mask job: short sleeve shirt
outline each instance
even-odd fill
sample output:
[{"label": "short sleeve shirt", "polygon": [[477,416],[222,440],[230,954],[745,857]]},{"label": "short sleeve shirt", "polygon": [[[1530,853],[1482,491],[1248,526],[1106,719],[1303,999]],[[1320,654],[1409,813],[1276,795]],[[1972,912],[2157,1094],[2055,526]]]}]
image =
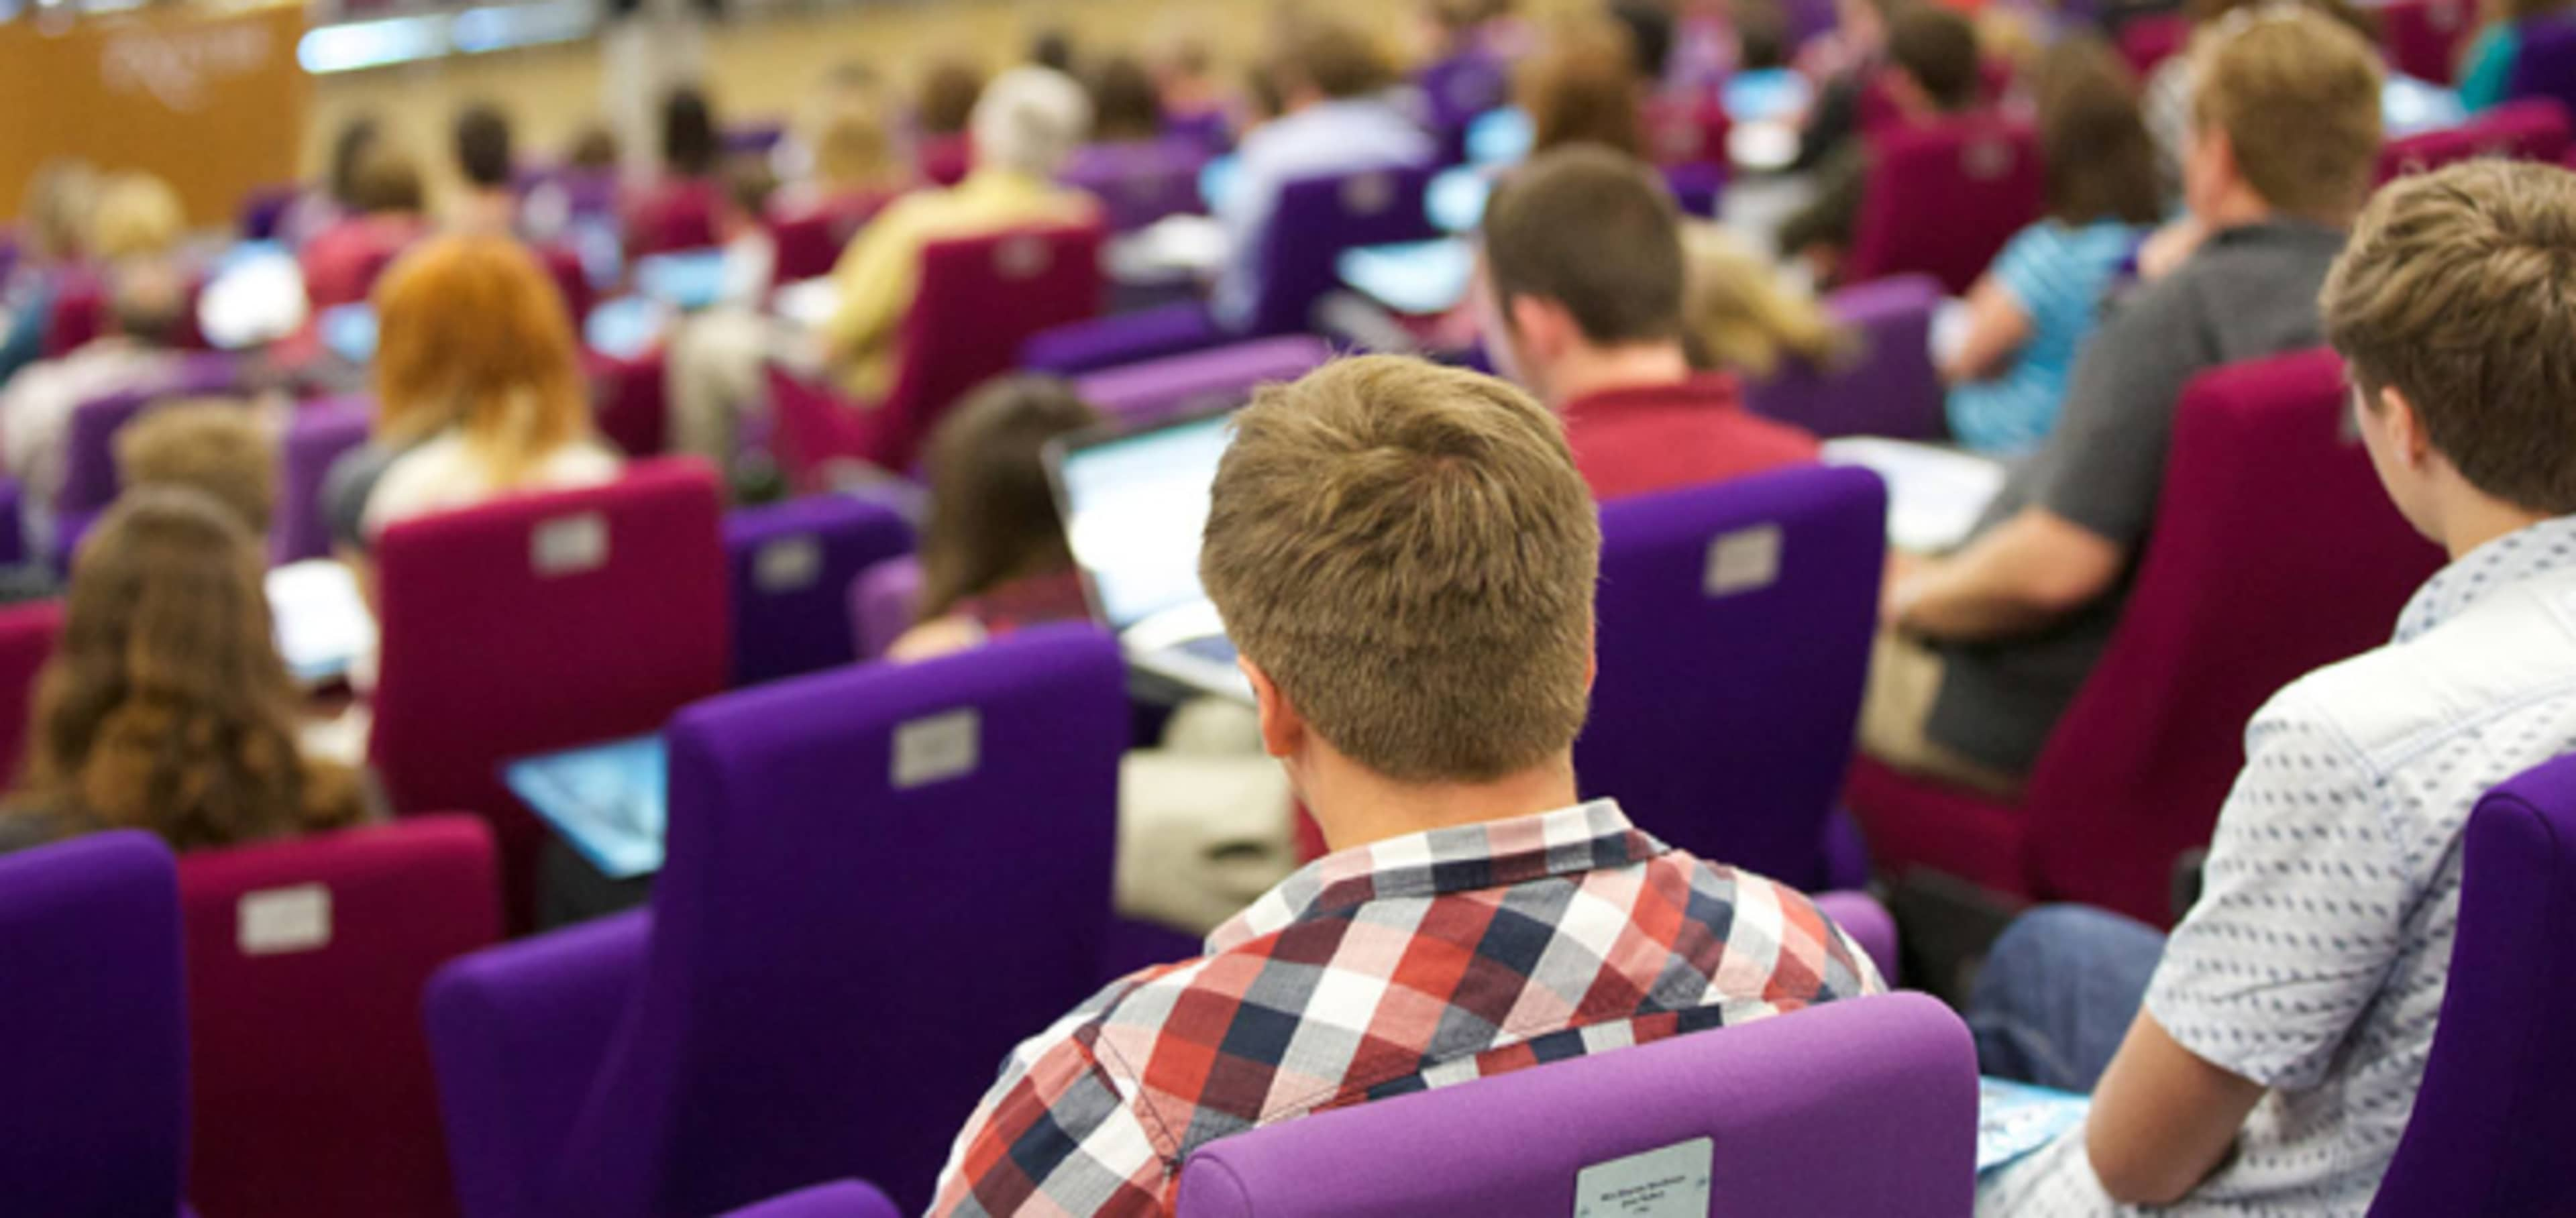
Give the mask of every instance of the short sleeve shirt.
[{"label": "short sleeve shirt", "polygon": [[2113,310],[2077,358],[2056,429],[2035,456],[2017,468],[1979,526],[1980,535],[2030,507],[2048,511],[2124,549],[2129,565],[2106,595],[2040,630],[2006,639],[1940,645],[1945,675],[1925,729],[1932,741],[1999,770],[2024,774],[2103,651],[2125,605],[2136,563],[2155,516],[2176,405],[2187,383],[2219,366],[2310,348],[2322,340],[2315,299],[2344,239],[2340,231],[2307,222],[2283,219],[2221,231],[2184,265]]},{"label": "short sleeve shirt", "polygon": [[2053,430],[2079,350],[2097,327],[2102,301],[2142,236],[2140,229],[2114,220],[2079,227],[2046,220],[2026,228],[1998,255],[1991,278],[2027,317],[2031,332],[2008,369],[1993,379],[1961,384],[1949,394],[1948,411],[1952,435],[1971,449],[2000,456],[2018,456],[2035,450]]},{"label": "short sleeve shirt", "polygon": [[[2410,1118],[2438,1024],[2459,913],[2462,831],[2477,800],[2493,786],[2576,747],[2576,518],[2559,518],[2488,543],[2434,577],[2410,603],[2391,645],[2302,678],[2260,711],[2247,732],[2248,763],[2222,812],[2205,873],[2205,894],[2173,934],[2146,998],[2147,1009],[2178,1043],[2211,1064],[2271,1089],[2248,1119],[2233,1159],[2180,1205],[2158,1213],[2364,1215]],[[2051,1215],[2117,1213],[2090,1170],[2079,1131],[1987,1184],[1980,1208],[1998,1213]]]}]

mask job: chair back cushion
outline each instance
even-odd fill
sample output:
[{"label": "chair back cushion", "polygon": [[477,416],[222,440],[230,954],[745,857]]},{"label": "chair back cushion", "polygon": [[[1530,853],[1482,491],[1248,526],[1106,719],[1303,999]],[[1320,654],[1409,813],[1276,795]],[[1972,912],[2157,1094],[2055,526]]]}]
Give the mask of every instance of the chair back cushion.
[{"label": "chair back cushion", "polygon": [[1770,380],[1747,386],[1747,403],[1763,415],[1807,429],[1821,438],[1859,435],[1935,441],[1946,435],[1943,390],[1930,353],[1930,326],[1943,295],[1940,282],[1926,275],[1908,275],[1862,283],[1836,292],[1825,301],[1832,315],[1855,334],[1856,349],[1847,365],[1824,370],[1803,364],[1784,365]]},{"label": "chair back cushion", "polygon": [[1981,113],[1869,135],[1871,164],[1855,237],[1840,274],[1850,284],[1907,273],[1934,275],[1949,294],[1964,295],[2015,233],[2040,217],[2043,206],[2043,178],[2035,133],[2028,124]]},{"label": "chair back cushion", "polygon": [[276,562],[287,563],[326,557],[332,553],[332,537],[323,499],[325,484],[332,465],[344,454],[365,444],[371,430],[373,401],[364,395],[305,403],[297,408],[287,430],[280,456],[276,516],[272,530],[272,556]]},{"label": "chair back cushion", "polygon": [[913,550],[913,528],[892,507],[846,495],[821,495],[733,513],[724,521],[734,638],[733,681],[742,686],[848,664],[856,658],[847,590],[865,570]]},{"label": "chair back cushion", "polygon": [[2537,97],[2507,103],[2456,127],[2389,142],[2381,152],[2379,175],[2382,183],[2404,174],[2430,171],[2480,156],[2556,164],[2567,154],[2570,144],[2569,110],[2554,98]]},{"label": "chair back cushion", "polygon": [[1339,288],[1337,264],[1341,253],[1352,248],[1432,239],[1438,235],[1423,203],[1433,170],[1417,166],[1385,168],[1292,181],[1285,186],[1262,239],[1260,295],[1253,305],[1252,335],[1274,335],[1309,331],[1315,304]]}]

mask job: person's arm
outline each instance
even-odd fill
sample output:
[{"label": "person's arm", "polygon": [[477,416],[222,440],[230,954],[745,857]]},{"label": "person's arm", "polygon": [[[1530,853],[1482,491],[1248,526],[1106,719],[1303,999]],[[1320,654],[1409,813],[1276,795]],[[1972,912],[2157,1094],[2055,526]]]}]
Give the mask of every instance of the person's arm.
[{"label": "person's arm", "polygon": [[[1075,1035],[1107,999],[1129,988],[1122,982],[1016,1050],[1000,1076],[956,1138],[929,1211],[934,1217],[966,1213],[1015,1213],[1027,1209],[1089,1213],[1168,1213],[1176,1180],[1165,1172],[1165,1156],[1177,1150],[1144,1123],[1093,1051]],[[1098,1193],[1104,1181],[1116,1181],[1111,1196]]]},{"label": "person's arm", "polygon": [[1890,624],[1937,640],[1972,641],[2029,632],[2066,615],[2110,591],[2127,561],[2127,549],[2041,507],[2027,508],[1993,528],[1952,558],[1922,565],[1896,585],[1887,598]]},{"label": "person's arm", "polygon": [[863,358],[889,339],[914,296],[919,244],[914,238],[913,206],[899,203],[868,225],[836,265],[832,275],[838,297],[835,310],[822,327],[820,335],[827,362],[838,368]]},{"label": "person's arm", "polygon": [[2011,360],[2035,333],[2032,318],[2019,297],[1996,274],[1990,274],[1977,281],[1966,298],[1967,324],[1961,344],[1941,369],[1944,381],[1954,385],[1992,378],[2010,367]]},{"label": "person's arm", "polygon": [[2264,1087],[2205,1061],[2174,1040],[2150,1013],[2141,1012],[2096,1090],[2087,1120],[2086,1151],[2092,1167],[2106,1194],[2125,1205],[2164,1206],[2182,1199],[2225,1162],[2247,1117],[2265,1093]]}]

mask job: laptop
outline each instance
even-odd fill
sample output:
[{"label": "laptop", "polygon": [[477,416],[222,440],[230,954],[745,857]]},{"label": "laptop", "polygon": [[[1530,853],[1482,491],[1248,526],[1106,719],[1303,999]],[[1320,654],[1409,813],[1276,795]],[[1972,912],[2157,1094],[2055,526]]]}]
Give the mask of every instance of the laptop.
[{"label": "laptop", "polygon": [[1230,412],[1184,418],[1136,430],[1082,432],[1054,442],[1046,454],[1073,557],[1083,576],[1094,617],[1115,633],[1131,668],[1175,682],[1195,692],[1251,702],[1251,686],[1236,664],[1236,653],[1198,579],[1198,561],[1213,479],[1230,437]]}]

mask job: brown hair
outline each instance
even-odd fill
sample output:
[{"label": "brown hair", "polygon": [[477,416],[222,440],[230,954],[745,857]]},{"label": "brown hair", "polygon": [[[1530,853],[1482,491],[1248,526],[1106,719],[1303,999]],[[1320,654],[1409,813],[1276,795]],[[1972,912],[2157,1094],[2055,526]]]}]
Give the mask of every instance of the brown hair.
[{"label": "brown hair", "polygon": [[2375,407],[2380,389],[2396,388],[2419,415],[2431,442],[2480,492],[2528,510],[2556,515],[2576,512],[2576,288],[2576,176],[2555,166],[2478,160],[2395,181],[2373,198],[2321,292],[2320,310],[2328,340],[2347,362],[2350,375]]},{"label": "brown hair", "polygon": [[276,500],[274,441],[244,403],[210,401],[172,403],[152,411],[119,432],[113,445],[118,476],[123,487],[174,486],[192,489],[227,507],[254,537],[267,536]]},{"label": "brown hair", "polygon": [[1538,156],[1497,187],[1483,221],[1483,242],[1493,288],[1508,317],[1510,300],[1524,296],[1555,301],[1570,311],[1588,341],[1603,346],[1673,339],[1681,335],[1685,277],[1678,208],[1663,183],[1637,160],[1597,147],[1575,145]]},{"label": "brown hair", "polygon": [[507,487],[557,449],[590,436],[590,410],[567,310],[555,282],[524,248],[503,237],[453,236],[431,240],[397,262],[377,286],[373,300],[378,319],[376,436],[395,448],[455,426]]},{"label": "brown hair", "polygon": [[2194,121],[2199,129],[2225,132],[2241,174],[2257,194],[2279,211],[2330,224],[2345,224],[2363,200],[2375,176],[2382,135],[2381,86],[2376,50],[2350,29],[2309,7],[2270,4],[2226,17],[2193,47]]},{"label": "brown hair", "polygon": [[1813,298],[1788,291],[1771,263],[1736,240],[1719,224],[1685,224],[1683,241],[1688,262],[1687,337],[1696,364],[1707,369],[1733,371],[1766,381],[1792,359],[1818,369],[1842,365],[1856,346],[1855,339]]},{"label": "brown hair", "polygon": [[922,81],[917,106],[916,119],[921,135],[944,136],[958,134],[966,129],[985,84],[984,72],[969,60],[949,56],[934,63]]},{"label": "brown hair", "polygon": [[1947,113],[1972,109],[1982,97],[1983,77],[1976,29],[1961,15],[1938,3],[1911,3],[1895,11],[1889,24],[1888,55],[1890,63],[1915,81],[1937,108]]},{"label": "brown hair", "polygon": [[2134,77],[2118,54],[2099,37],[2078,36],[2062,39],[2040,58],[2035,84],[2048,215],[2061,223],[2079,226],[2110,219],[2138,225],[2154,224],[2162,213],[2155,149],[2139,111]]},{"label": "brown hair", "polygon": [[1399,357],[1372,356],[1336,361],[1292,385],[1263,388],[1240,414],[1213,487],[1201,559],[1202,579],[1233,640],[1323,740],[1361,765],[1399,783],[1488,782],[1545,764],[1568,751],[1586,718],[1600,534],[1594,506],[1554,417],[1522,391],[1494,378]]},{"label": "brown hair", "polygon": [[1042,458],[1049,440],[1099,424],[1100,416],[1061,379],[1018,375],[989,382],[965,399],[938,427],[928,448],[931,496],[928,522],[920,549],[924,576],[918,619],[929,622],[952,612],[960,601],[983,594],[1010,580],[1065,571],[1072,565],[1060,513]]},{"label": "brown hair", "polygon": [[1533,127],[1533,151],[1540,152],[1577,143],[1593,143],[1635,157],[1644,157],[1646,144],[1640,110],[1642,86],[1634,71],[1625,32],[1607,23],[1582,23],[1561,27],[1539,52],[1524,62],[1516,73],[1515,92]]},{"label": "brown hair", "polygon": [[1119,55],[1105,60],[1092,75],[1088,85],[1094,111],[1090,139],[1100,142],[1128,142],[1156,139],[1162,132],[1161,96],[1149,71],[1133,56]]},{"label": "brown hair", "polygon": [[398,213],[419,213],[425,205],[425,191],[418,165],[406,151],[383,140],[378,140],[369,144],[360,156],[351,178],[349,205],[360,214]]},{"label": "brown hair", "polygon": [[1347,99],[1363,96],[1390,86],[1395,74],[1377,45],[1359,30],[1334,20],[1301,21],[1289,34],[1276,70],[1276,79],[1286,93],[1301,85],[1310,85],[1330,99]]},{"label": "brown hair", "polygon": [[226,509],[193,491],[157,486],[124,494],[78,550],[59,648],[37,680],[25,785],[14,803],[59,814],[80,828],[145,828],[183,849],[220,846],[348,825],[362,818],[364,805],[353,773],[303,758],[296,739],[300,697],[273,645],[258,542]]}]

